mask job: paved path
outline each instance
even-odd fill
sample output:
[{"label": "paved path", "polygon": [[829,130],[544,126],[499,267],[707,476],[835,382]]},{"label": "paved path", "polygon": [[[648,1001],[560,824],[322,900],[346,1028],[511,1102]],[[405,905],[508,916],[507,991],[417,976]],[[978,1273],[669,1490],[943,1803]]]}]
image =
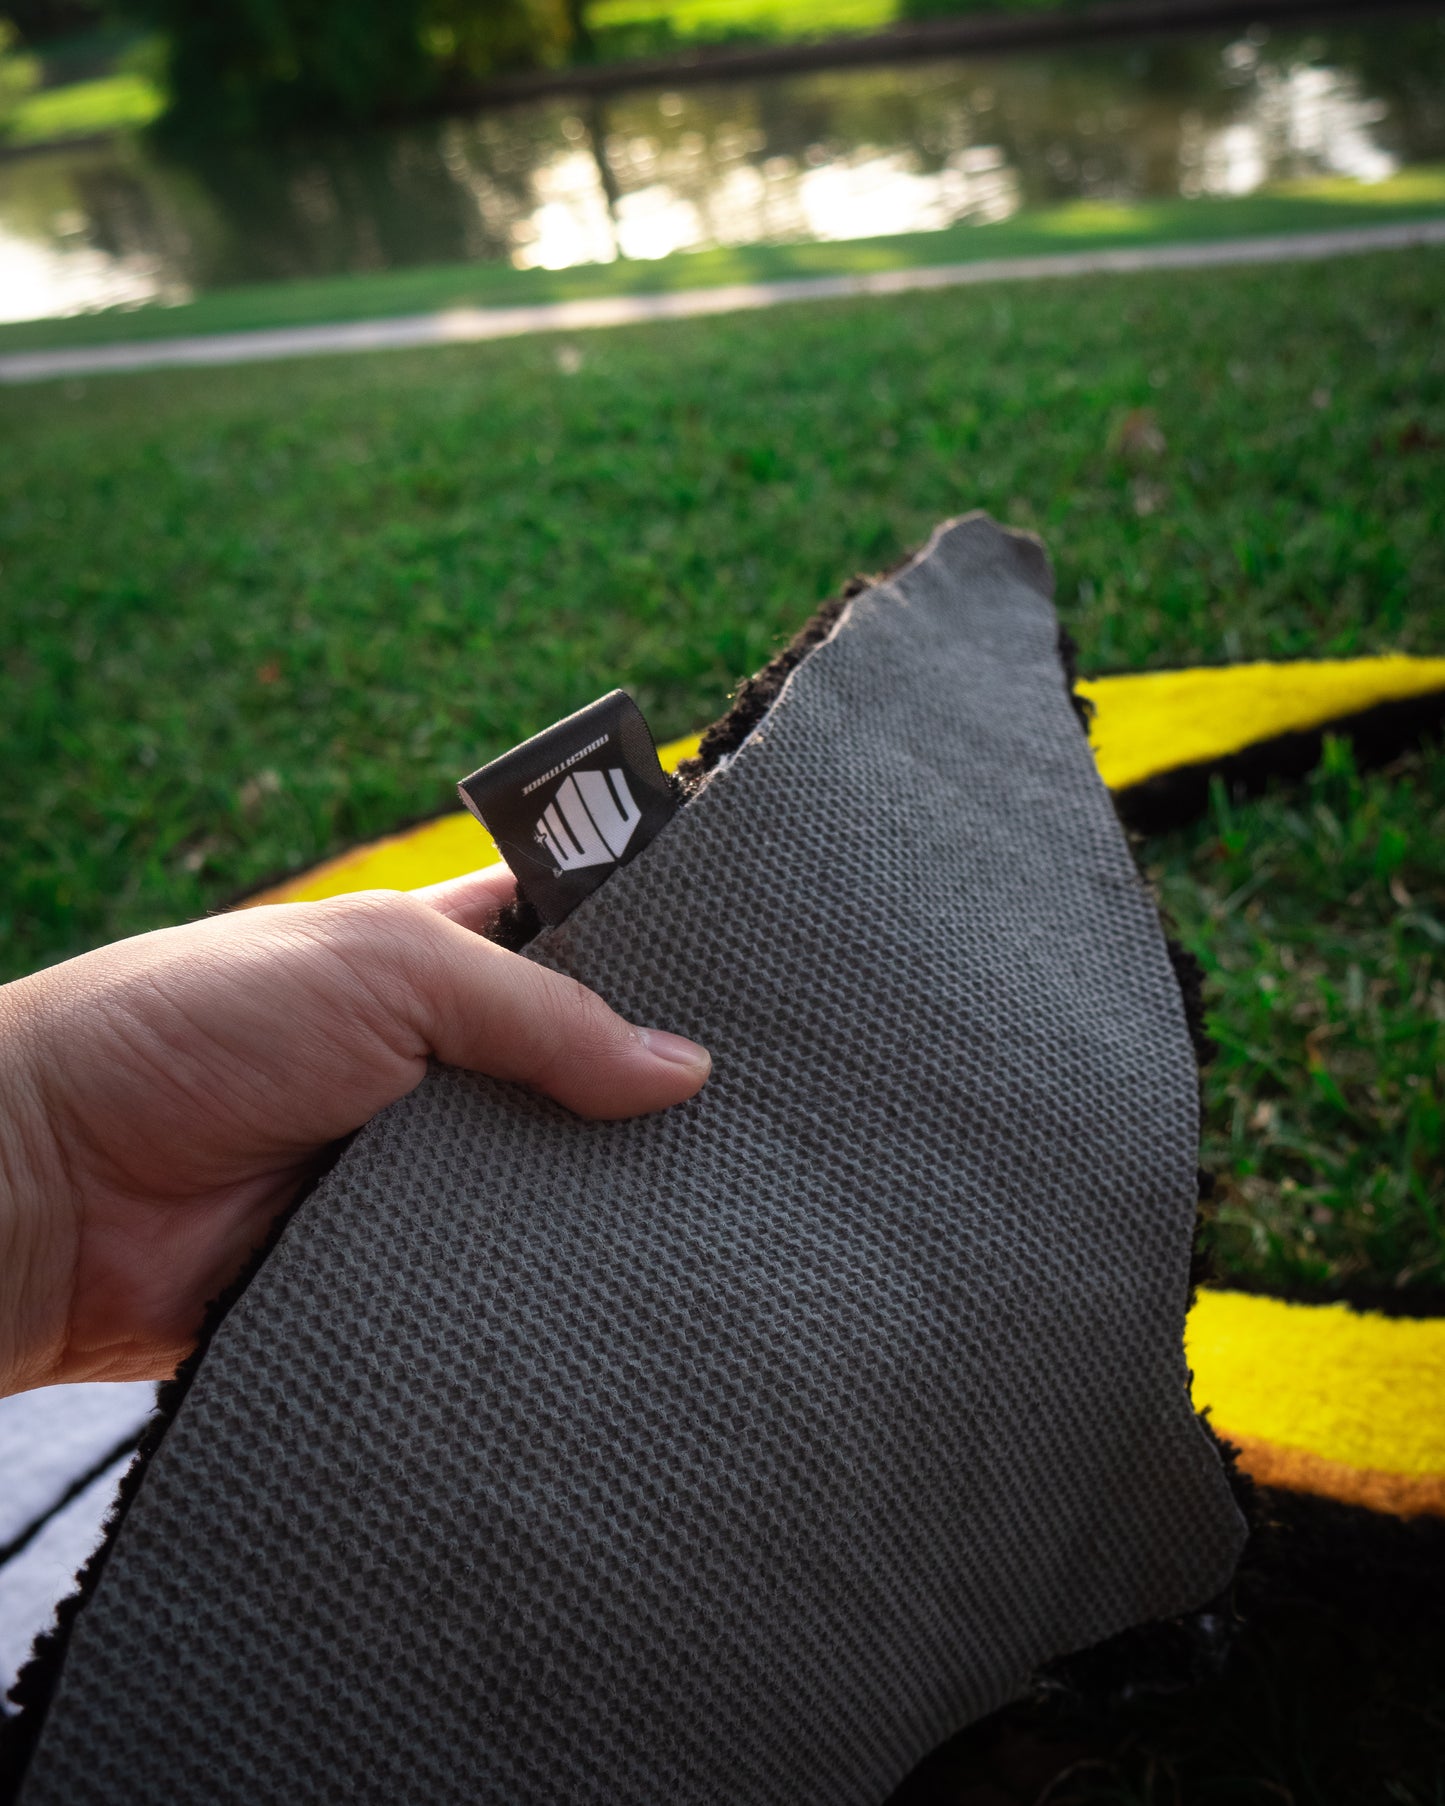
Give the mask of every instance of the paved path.
[{"label": "paved path", "polygon": [[50,378],[165,367],[230,364],[321,354],[460,343],[741,311],[800,301],[886,295],[987,283],[1092,274],[1272,263],[1445,243],[1445,218],[1325,232],[989,260],[851,275],[829,276],[513,307],[469,308],[364,321],[200,335],[112,345],[0,354],[0,382],[17,383]]}]

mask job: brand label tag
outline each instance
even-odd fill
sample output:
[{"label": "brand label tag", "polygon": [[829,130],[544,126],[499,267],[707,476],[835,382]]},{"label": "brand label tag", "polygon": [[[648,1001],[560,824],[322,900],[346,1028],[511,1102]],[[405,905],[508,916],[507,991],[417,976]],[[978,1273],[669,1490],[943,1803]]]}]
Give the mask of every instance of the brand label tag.
[{"label": "brand label tag", "polygon": [[463,779],[458,787],[461,798],[492,835],[524,894],[549,925],[562,921],[579,902],[648,845],[680,805],[660,765],[649,728],[639,708],[624,691],[616,690]]}]

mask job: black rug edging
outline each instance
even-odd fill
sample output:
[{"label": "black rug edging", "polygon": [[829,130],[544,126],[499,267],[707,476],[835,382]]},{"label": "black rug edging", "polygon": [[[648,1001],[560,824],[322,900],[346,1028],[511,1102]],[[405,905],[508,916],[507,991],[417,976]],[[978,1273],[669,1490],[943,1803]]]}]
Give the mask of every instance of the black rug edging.
[{"label": "black rug edging", "polygon": [[1250,1527],[1250,1536],[1231,1585],[1218,1598],[1177,1617],[1138,1625],[1092,1648],[1057,1660],[1039,1672],[1033,1696],[1040,1701],[1052,1694],[1078,1712],[1113,1710],[1124,1698],[1144,1692],[1179,1693],[1219,1671],[1260,1613],[1319,1607],[1384,1632],[1424,1629],[1445,1620],[1445,1519],[1425,1514],[1406,1518],[1312,1494],[1261,1485],[1237,1468],[1236,1451],[1206,1423],[1205,1427],[1222,1459]]},{"label": "black rug edging", "polygon": [[1275,1487],[1256,1486],[1261,1520],[1253,1556],[1248,1550],[1241,1569],[1247,1593],[1253,1598],[1326,1604],[1379,1629],[1438,1626],[1445,1621],[1445,1518],[1427,1513],[1406,1517],[1322,1496]]},{"label": "black rug edging", "polygon": [[1400,1288],[1382,1284],[1347,1280],[1331,1284],[1328,1289],[1302,1281],[1270,1280],[1257,1275],[1240,1275],[1226,1272],[1213,1274],[1209,1281],[1211,1288],[1313,1307],[1343,1305],[1353,1312],[1406,1320],[1431,1320],[1445,1317],[1445,1286],[1435,1284]]},{"label": "black rug edging", "polygon": [[1149,836],[1186,826],[1207,812],[1212,781],[1219,778],[1234,799],[1245,800],[1263,794],[1274,779],[1301,780],[1319,764],[1327,735],[1350,740],[1360,770],[1378,768],[1445,730],[1445,689],[1378,703],[1366,709],[1253,743],[1222,757],[1171,768],[1113,793],[1122,820],[1134,833]]},{"label": "black rug edging", "polygon": [[144,1432],[143,1428],[121,1438],[88,1466],[82,1473],[68,1482],[57,1497],[0,1548],[0,1570],[15,1559],[84,1491],[123,1457],[137,1448]]},{"label": "black rug edging", "polygon": [[[964,1801],[1013,1806],[1049,1801],[1116,1800],[1293,1799],[1270,1764],[1209,1787],[1180,1789],[1179,1759],[1191,1765],[1240,1706],[1258,1697],[1259,1676],[1288,1661],[1273,1680],[1291,1691],[1303,1650],[1323,1647],[1324,1659],[1354,1663],[1343,1684],[1347,1694],[1389,1650],[1391,1660],[1429,1659],[1439,1652],[1439,1625],[1445,1618],[1445,1519],[1382,1520],[1375,1512],[1261,1487],[1257,1509],[1262,1523],[1240,1563],[1230,1601],[1234,1621],[1163,1625],[1160,1643],[1171,1646],[1178,1685],[1143,1684],[1125,1660],[1077,1678],[1066,1671],[1043,1674],[1018,1699],[949,1739],[913,1770],[887,1806],[961,1806]],[[1375,1806],[1381,1784],[1376,1774],[1368,1786],[1338,1790],[1338,1806]],[[1315,1765],[1308,1797],[1337,1801],[1332,1769]],[[1285,1693],[1284,1707],[1292,1724],[1305,1695]],[[1109,1786],[1121,1768],[1138,1777],[1134,1785]],[[1428,1748],[1429,1726],[1420,1725],[1421,1754]]]}]

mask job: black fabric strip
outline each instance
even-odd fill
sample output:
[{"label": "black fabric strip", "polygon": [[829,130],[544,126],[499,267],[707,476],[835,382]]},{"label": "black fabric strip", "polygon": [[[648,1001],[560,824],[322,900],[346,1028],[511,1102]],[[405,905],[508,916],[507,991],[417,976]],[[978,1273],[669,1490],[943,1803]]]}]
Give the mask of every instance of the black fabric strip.
[{"label": "black fabric strip", "polygon": [[0,1546],[0,1569],[19,1556],[57,1515],[110,1467],[138,1445],[142,1431],[138,1430],[125,1436],[83,1473],[71,1482],[56,1500],[7,1543]]},{"label": "black fabric strip", "polygon": [[1187,825],[1207,811],[1211,781],[1216,775],[1236,798],[1260,795],[1273,779],[1301,779],[1319,763],[1326,734],[1351,740],[1358,765],[1365,769],[1385,764],[1426,739],[1445,731],[1445,689],[1381,703],[1366,710],[1252,744],[1234,754],[1164,771],[1115,793],[1116,808],[1129,830],[1149,836]]},{"label": "black fabric strip", "polygon": [[1401,1287],[1347,1280],[1332,1283],[1327,1289],[1302,1282],[1215,1271],[1208,1282],[1214,1289],[1270,1298],[1310,1306],[1343,1304],[1353,1311],[1403,1319],[1434,1319],[1445,1317],[1445,1286],[1434,1284]]}]

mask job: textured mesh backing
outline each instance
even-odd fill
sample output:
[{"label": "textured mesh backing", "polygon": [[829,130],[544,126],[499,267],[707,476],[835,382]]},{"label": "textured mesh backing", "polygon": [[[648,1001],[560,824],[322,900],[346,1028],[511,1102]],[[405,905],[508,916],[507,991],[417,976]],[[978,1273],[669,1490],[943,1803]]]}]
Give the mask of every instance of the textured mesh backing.
[{"label": "textured mesh backing", "polygon": [[519,1090],[442,1069],[372,1124],[301,1212],[219,1333],[121,1528],[97,1594],[81,1615],[25,1794],[27,1806],[128,1801],[625,1802],[629,1805],[879,1802],[929,1748],[1010,1696],[1039,1661],[1205,1599],[1227,1582],[1244,1533],[1221,1470],[1189,1408],[1180,1339],[1195,1202],[1196,1071],[1163,938],[1065,697],[1042,554],[976,516],[943,530],[917,563],[856,600],[835,637],[803,663],[760,728],[648,850],[534,946],[533,955],[596,986],[626,1013],[693,1034],[714,1050],[716,1074],[700,1099],[656,1119],[590,1126]]}]

